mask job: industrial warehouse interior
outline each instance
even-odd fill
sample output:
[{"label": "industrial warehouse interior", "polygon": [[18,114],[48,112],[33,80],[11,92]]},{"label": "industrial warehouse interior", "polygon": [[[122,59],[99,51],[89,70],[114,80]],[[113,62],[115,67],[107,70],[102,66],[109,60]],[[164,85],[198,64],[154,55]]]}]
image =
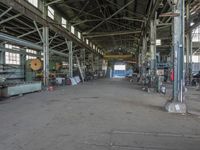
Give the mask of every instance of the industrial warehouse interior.
[{"label": "industrial warehouse interior", "polygon": [[200,0],[0,0],[0,150],[200,150]]}]

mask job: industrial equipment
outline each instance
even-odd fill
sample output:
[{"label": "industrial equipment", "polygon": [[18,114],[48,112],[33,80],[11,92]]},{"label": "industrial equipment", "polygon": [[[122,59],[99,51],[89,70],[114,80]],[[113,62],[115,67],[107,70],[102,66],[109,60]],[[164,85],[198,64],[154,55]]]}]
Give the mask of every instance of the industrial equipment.
[{"label": "industrial equipment", "polygon": [[38,59],[31,59],[27,60],[26,65],[25,76],[25,80],[28,81],[33,81],[37,76],[38,75],[42,74],[41,73],[42,66],[42,62],[41,60],[37,58]]},{"label": "industrial equipment", "polygon": [[23,94],[28,93],[39,91],[42,89],[42,83],[40,82],[27,82],[25,83],[6,84],[2,85],[2,86],[0,90],[1,92],[0,91],[1,95],[0,96],[3,97],[8,97],[12,96],[19,95]]}]

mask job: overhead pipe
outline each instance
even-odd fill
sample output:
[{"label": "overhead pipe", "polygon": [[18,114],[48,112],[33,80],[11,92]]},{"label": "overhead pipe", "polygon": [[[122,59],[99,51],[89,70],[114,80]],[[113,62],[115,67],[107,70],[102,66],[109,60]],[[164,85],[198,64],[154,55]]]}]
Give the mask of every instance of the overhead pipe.
[{"label": "overhead pipe", "polygon": [[8,41],[8,42],[22,46],[28,47],[36,50],[43,50],[41,46],[38,45],[28,41],[16,38],[16,37],[6,34],[2,33],[0,33],[0,40],[4,41]]},{"label": "overhead pipe", "polygon": [[[7,34],[1,33],[0,34],[0,40],[4,41],[8,41],[9,43],[16,44],[21,46],[28,47],[32,49],[38,50],[42,51],[43,50],[42,46],[40,46],[31,42],[21,39],[19,39],[13,36]],[[61,56],[68,57],[68,55],[64,53],[51,49],[50,52]]]}]

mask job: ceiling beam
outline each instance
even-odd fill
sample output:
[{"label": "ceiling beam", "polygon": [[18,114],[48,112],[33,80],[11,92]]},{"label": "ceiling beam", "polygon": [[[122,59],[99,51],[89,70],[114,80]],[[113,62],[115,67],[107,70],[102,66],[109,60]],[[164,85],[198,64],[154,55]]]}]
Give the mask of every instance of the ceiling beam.
[{"label": "ceiling beam", "polygon": [[51,47],[51,49],[58,47],[62,45],[66,44],[65,40],[64,42],[58,44]]},{"label": "ceiling beam", "polygon": [[145,19],[140,19],[127,17],[125,17],[121,18],[129,21],[144,22],[145,22]]},{"label": "ceiling beam", "polygon": [[[22,38],[23,37],[31,34],[37,32],[37,29],[35,29],[31,31],[18,36],[18,38]],[[42,28],[39,28],[40,31]]]},{"label": "ceiling beam", "polygon": [[136,0],[132,0],[125,5],[119,9],[114,13],[107,18],[105,19],[101,22],[88,31],[87,33],[89,33],[93,31],[98,27],[100,26],[105,22],[111,18],[116,15],[128,6]]},{"label": "ceiling beam", "polygon": [[0,20],[0,25],[13,19],[18,17],[22,15],[20,12],[19,14],[17,14],[8,18],[1,21]]},{"label": "ceiling beam", "polygon": [[55,0],[51,2],[45,4],[45,6],[49,6],[56,3],[63,1],[64,0]]},{"label": "ceiling beam", "polygon": [[9,7],[8,9],[1,14],[0,13],[0,18],[10,11],[12,8],[13,7]]},{"label": "ceiling beam", "polygon": [[87,35],[87,34],[84,35],[86,36],[82,35],[87,38],[98,37],[112,36],[123,35],[134,34],[141,33],[141,31],[125,31],[121,32],[102,32],[94,34],[89,35],[91,34]]},{"label": "ceiling beam", "polygon": [[[130,28],[122,24],[120,24],[118,23],[120,22],[116,23],[110,20],[112,19],[110,18],[111,19],[107,20],[108,23],[121,27],[126,29],[133,30],[133,28]],[[101,17],[100,17],[90,13],[83,11],[82,10],[82,14],[93,17],[101,20],[98,21],[103,21],[106,19]],[[80,12],[80,10],[76,8],[70,6],[66,4],[64,6],[68,7],[69,8],[78,12]],[[74,20],[72,20],[68,22],[72,22],[73,24]],[[89,20],[89,22],[91,21],[93,20]]]}]

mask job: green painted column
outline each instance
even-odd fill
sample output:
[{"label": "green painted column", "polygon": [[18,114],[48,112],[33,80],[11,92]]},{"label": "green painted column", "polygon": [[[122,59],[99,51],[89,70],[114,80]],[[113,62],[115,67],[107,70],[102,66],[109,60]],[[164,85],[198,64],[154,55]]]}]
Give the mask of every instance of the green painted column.
[{"label": "green painted column", "polygon": [[[44,26],[43,29],[42,38],[44,39],[41,39],[43,43],[43,55],[44,53],[43,58],[43,82],[44,86],[48,86],[49,84],[49,28],[48,26]],[[47,18],[47,14],[48,10],[47,11],[47,6],[45,6],[45,1],[43,4],[43,18],[45,19]]]},{"label": "green painted column", "polygon": [[69,67],[69,77],[73,77],[73,54],[72,45],[72,41],[67,41],[67,45],[69,50],[69,55],[68,59]]},{"label": "green painted column", "polygon": [[156,20],[154,19],[152,19],[150,23],[150,50],[151,66],[150,64],[151,71],[151,75],[152,79],[155,77],[156,73]]}]

